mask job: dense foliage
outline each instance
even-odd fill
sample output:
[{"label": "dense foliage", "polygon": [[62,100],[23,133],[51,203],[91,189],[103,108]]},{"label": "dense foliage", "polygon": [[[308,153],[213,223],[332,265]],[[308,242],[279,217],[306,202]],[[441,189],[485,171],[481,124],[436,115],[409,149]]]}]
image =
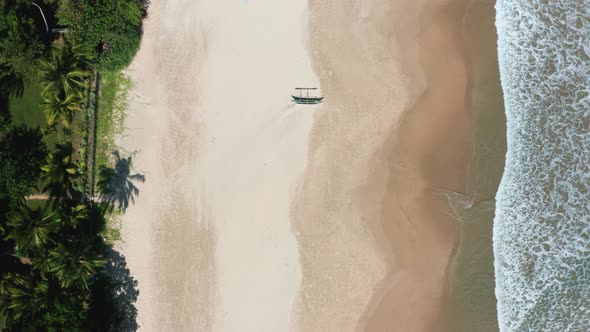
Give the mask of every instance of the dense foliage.
[{"label": "dense foliage", "polygon": [[6,103],[10,97],[22,97],[24,90],[24,80],[21,75],[14,72],[11,67],[5,64],[0,64],[0,94],[4,99]]},{"label": "dense foliage", "polygon": [[100,69],[118,70],[127,66],[131,61],[139,47],[141,36],[141,21],[145,12],[144,3],[140,0],[97,0],[93,1],[73,0],[61,0],[57,14],[60,24],[68,27],[68,37],[81,44],[95,54],[94,59]]},{"label": "dense foliage", "polygon": [[[73,136],[76,130],[61,130],[57,144],[49,149],[45,146],[43,135],[61,124],[63,128],[71,125],[74,114],[84,108],[91,66],[82,47],[67,42],[56,48],[43,59],[40,74],[48,131],[33,129],[24,125],[15,126],[5,108],[0,111],[0,313],[6,317],[6,331],[133,331],[138,327],[134,322],[136,313],[133,304],[137,297],[136,283],[130,275],[123,258],[113,250],[105,236],[107,232],[107,213],[117,208],[124,209],[138,192],[131,180],[143,180],[143,176],[131,173],[131,158],[117,158],[112,168],[102,168],[111,176],[102,180],[98,188],[102,196],[111,195],[109,200],[95,201],[82,183],[87,177],[79,159],[80,139]],[[19,81],[10,72],[0,86],[0,102],[7,104],[10,98],[19,97]],[[35,192],[41,195],[41,199],[34,201],[26,197]],[[123,203],[116,200],[114,194],[124,199]]]},{"label": "dense foliage", "polygon": [[97,270],[104,264],[100,239],[92,228],[97,227],[103,222],[99,219],[91,219],[89,212],[82,218],[78,218],[76,224],[69,223],[71,210],[93,209],[91,203],[65,202],[53,210],[47,204],[43,208],[31,209],[25,205],[11,212],[8,220],[4,227],[4,240],[13,243],[12,255],[26,258],[22,264],[31,266],[28,271],[8,271],[0,279],[0,295],[3,301],[3,308],[7,318],[7,327],[9,331],[81,331],[88,312],[83,309],[87,304],[91,295],[87,288]]},{"label": "dense foliage", "polygon": [[33,81],[37,73],[37,69],[38,61],[42,56],[46,47],[43,40],[46,36],[46,32],[40,29],[36,20],[41,19],[36,8],[32,7],[30,1],[16,0],[0,0],[0,65],[7,66],[11,74],[21,79],[28,81]]},{"label": "dense foliage", "polygon": [[0,201],[7,205],[12,206],[25,196],[31,194],[41,174],[41,166],[46,154],[46,149],[42,139],[42,133],[37,129],[32,129],[24,126],[9,127],[5,133],[0,133]]},{"label": "dense foliage", "polygon": [[56,125],[58,119],[61,119],[61,123],[63,127],[68,128],[73,119],[76,112],[80,112],[83,107],[83,97],[85,90],[88,86],[87,82],[89,75],[87,70],[92,67],[89,64],[88,54],[82,51],[80,46],[69,43],[61,47],[54,47],[48,60],[42,61],[41,72],[41,81],[43,88],[41,94],[43,98],[43,104],[47,118],[48,125],[52,126]]}]

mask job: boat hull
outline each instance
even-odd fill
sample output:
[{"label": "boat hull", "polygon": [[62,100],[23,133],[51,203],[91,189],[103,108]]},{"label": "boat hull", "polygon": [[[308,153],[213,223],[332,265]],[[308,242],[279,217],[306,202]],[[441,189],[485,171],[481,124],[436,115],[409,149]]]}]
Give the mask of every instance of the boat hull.
[{"label": "boat hull", "polygon": [[317,104],[321,103],[324,97],[302,97],[292,96],[292,101],[298,104]]}]

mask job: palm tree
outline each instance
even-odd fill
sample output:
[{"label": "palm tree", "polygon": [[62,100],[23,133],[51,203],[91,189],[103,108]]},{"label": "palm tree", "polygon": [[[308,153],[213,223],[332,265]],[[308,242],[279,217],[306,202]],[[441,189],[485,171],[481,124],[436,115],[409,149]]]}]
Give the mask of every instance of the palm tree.
[{"label": "palm tree", "polygon": [[50,268],[50,272],[54,274],[62,288],[69,288],[73,286],[80,286],[85,289],[88,289],[88,283],[95,274],[97,268],[104,266],[107,262],[93,254],[97,251],[93,247],[88,245],[87,241],[74,241],[69,243],[60,243],[50,252],[48,261]]},{"label": "palm tree", "polygon": [[67,45],[61,48],[54,47],[51,52],[51,56],[49,60],[45,60],[41,62],[42,73],[41,78],[41,82],[44,86],[42,93],[43,96],[54,94],[64,96],[70,92],[74,92],[80,95],[87,86],[86,80],[89,76],[87,70],[89,66],[86,55],[79,46]]},{"label": "palm tree", "polygon": [[47,300],[48,286],[47,281],[41,279],[24,276],[14,275],[9,278],[3,278],[0,282],[0,295],[5,302],[0,302],[2,309],[5,309],[5,313],[14,321],[17,321],[34,317],[45,309]]},{"label": "palm tree", "polygon": [[145,176],[140,174],[131,174],[132,166],[132,157],[121,158],[119,151],[114,151],[113,155],[115,159],[115,168],[101,166],[98,173],[97,187],[99,191],[101,199],[109,205],[124,211],[129,207],[129,201],[134,204],[134,196],[139,195],[139,189],[132,183],[135,181],[145,182]]},{"label": "palm tree", "polygon": [[73,149],[71,143],[67,142],[56,145],[56,150],[48,155],[46,159],[46,164],[41,168],[43,172],[42,179],[46,184],[43,190],[48,193],[51,199],[55,201],[62,199],[77,199],[80,193],[74,188],[74,183],[78,176],[77,168],[72,159]]},{"label": "palm tree", "polygon": [[91,55],[88,51],[82,44],[80,44],[69,42],[62,49],[62,56],[67,59],[71,62],[75,64],[77,68],[84,70],[90,70],[94,68],[90,61]]},{"label": "palm tree", "polygon": [[82,110],[84,90],[88,87],[87,81],[89,76],[88,70],[91,66],[88,60],[89,56],[80,45],[66,44],[66,46],[52,48],[50,60],[41,61],[41,82],[44,87],[41,93],[49,126],[53,126],[58,118],[61,118],[65,128],[68,128],[76,112]]},{"label": "palm tree", "polygon": [[90,217],[90,208],[86,203],[82,203],[71,206],[64,206],[61,212],[57,218],[63,226],[68,226],[75,229],[82,222],[88,221]]},{"label": "palm tree", "polygon": [[54,125],[58,117],[61,118],[64,127],[68,129],[76,112],[82,110],[83,103],[82,96],[76,92],[71,90],[63,96],[59,94],[45,94],[43,103],[47,119],[48,126],[50,127]]},{"label": "palm tree", "polygon": [[58,229],[53,213],[48,214],[42,209],[32,209],[25,205],[20,212],[12,216],[7,223],[8,232],[6,238],[14,241],[14,249],[17,256],[24,257],[28,257],[31,250],[40,248],[44,246],[50,241],[50,234]]}]

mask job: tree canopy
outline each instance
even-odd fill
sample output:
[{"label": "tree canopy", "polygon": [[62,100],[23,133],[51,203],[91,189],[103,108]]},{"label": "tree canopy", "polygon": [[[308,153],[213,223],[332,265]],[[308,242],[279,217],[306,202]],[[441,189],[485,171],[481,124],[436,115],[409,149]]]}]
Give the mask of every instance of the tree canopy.
[{"label": "tree canopy", "polygon": [[0,64],[0,95],[4,96],[7,101],[9,97],[22,97],[24,90],[24,81],[22,77],[13,71],[11,67],[5,64]]},{"label": "tree canopy", "polygon": [[35,21],[35,15],[39,15],[35,8],[31,8],[31,2],[18,0],[16,1],[0,0],[0,64],[10,68],[10,74],[14,75],[27,81],[33,80],[37,73],[38,60],[42,57],[45,47],[42,38],[45,32],[39,29]]},{"label": "tree canopy", "polygon": [[26,126],[22,125],[21,126],[9,127],[6,133],[0,133],[0,200],[8,204],[12,204],[31,194],[36,185],[41,174],[41,166],[47,153],[47,150],[43,142],[43,138],[39,129],[32,129]]},{"label": "tree canopy", "polygon": [[95,60],[100,68],[115,70],[121,69],[128,65],[139,48],[141,36],[141,20],[146,11],[141,0],[105,0],[99,1],[61,0],[57,14],[60,24],[67,26],[69,35],[77,42],[84,45],[88,50],[97,54]]},{"label": "tree canopy", "polygon": [[[108,226],[108,214],[115,207],[124,210],[139,192],[132,181],[144,181],[144,176],[132,173],[132,159],[115,155],[114,167],[103,167],[100,185],[103,201],[95,201],[87,186],[81,185],[89,178],[87,160],[89,155],[84,118],[74,114],[84,112],[90,97],[100,95],[90,89],[91,70],[120,70],[128,64],[138,49],[141,35],[141,20],[145,12],[143,0],[55,0],[37,1],[46,17],[49,28],[66,27],[66,32],[47,32],[39,10],[31,0],[0,0],[0,316],[0,320],[6,321],[6,331],[136,331],[134,302],[137,298],[137,282],[130,276],[123,257],[117,254],[108,238],[113,231]],[[42,130],[25,125],[15,125],[18,116],[39,102],[35,99],[16,111],[8,108],[10,101],[20,97],[26,98],[39,87],[48,126]],[[26,197],[37,192],[41,197]],[[27,118],[24,123],[34,122]]]}]

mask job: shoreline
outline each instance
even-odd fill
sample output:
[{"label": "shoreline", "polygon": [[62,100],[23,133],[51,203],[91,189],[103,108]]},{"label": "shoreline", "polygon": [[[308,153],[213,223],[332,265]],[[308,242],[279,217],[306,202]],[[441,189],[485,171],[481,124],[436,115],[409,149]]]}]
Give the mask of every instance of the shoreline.
[{"label": "shoreline", "polygon": [[448,331],[457,332],[469,332],[475,329],[482,332],[499,332],[496,308],[494,267],[492,247],[492,231],[495,203],[493,198],[497,190],[504,167],[504,158],[506,151],[506,121],[498,68],[494,0],[487,0],[471,4],[464,20],[466,45],[472,62],[471,66],[472,78],[469,87],[471,94],[470,102],[473,108],[474,126],[474,159],[469,178],[467,197],[459,197],[455,203],[463,220],[461,230],[461,242],[453,262],[450,281],[452,290],[450,306],[451,312],[448,318]]}]

